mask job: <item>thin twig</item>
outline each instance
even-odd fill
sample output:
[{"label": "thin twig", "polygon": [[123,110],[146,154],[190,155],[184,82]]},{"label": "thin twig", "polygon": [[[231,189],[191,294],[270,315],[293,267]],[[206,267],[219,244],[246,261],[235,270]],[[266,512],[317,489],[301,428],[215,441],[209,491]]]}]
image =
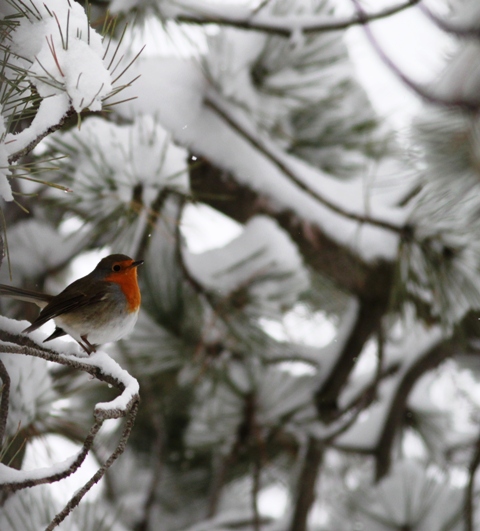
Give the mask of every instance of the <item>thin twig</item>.
[{"label": "thin twig", "polygon": [[309,34],[342,30],[357,25],[363,25],[371,21],[389,17],[415,5],[421,0],[409,0],[396,6],[390,7],[380,11],[363,16],[357,14],[352,17],[339,18],[321,22],[308,24],[295,23],[295,19],[290,17],[286,19],[286,23],[282,25],[280,17],[277,17],[278,23],[269,22],[269,23],[256,22],[254,17],[241,20],[220,16],[186,15],[180,15],[175,19],[179,22],[201,25],[215,24],[253,31],[259,31],[269,34],[287,38],[291,37],[293,33],[300,31],[305,34]]},{"label": "thin twig", "polygon": [[142,397],[143,407],[148,409],[155,435],[152,447],[153,462],[150,467],[152,471],[150,484],[148,490],[148,494],[143,505],[142,515],[142,519],[135,527],[135,531],[146,531],[151,528],[151,519],[153,510],[155,506],[157,489],[162,478],[164,450],[165,444],[165,431],[163,415],[158,404],[158,396],[147,379],[142,384]]},{"label": "thin twig", "polygon": [[[81,465],[92,448],[96,436],[105,420],[112,418],[126,417],[126,422],[122,436],[116,448],[104,464],[78,492],[74,495],[61,512],[57,514],[46,529],[50,531],[59,525],[79,503],[92,486],[98,482],[113,463],[124,451],[135,420],[139,402],[139,397],[138,393],[133,393],[126,405],[119,408],[111,408],[100,406],[94,409],[94,422],[86,438],[80,451],[72,461],[62,470],[58,470],[53,473],[35,477],[16,482],[3,483],[3,487],[10,492],[24,488],[57,481],[74,473]],[[0,329],[1,351],[5,353],[27,355],[44,359],[82,370],[94,376],[98,379],[109,383],[124,392],[126,384],[110,374],[104,374],[101,366],[93,366],[72,356],[66,356],[38,345],[28,337],[23,336]],[[4,388],[9,388],[5,384],[8,378],[4,376],[0,361],[0,376],[4,383]],[[3,411],[4,396],[2,402],[0,407]]]},{"label": "thin twig", "polygon": [[2,488],[4,488],[10,492],[14,492],[26,488],[59,481],[73,474],[82,464],[87,456],[93,445],[95,438],[103,423],[103,421],[96,421],[92,426],[84,442],[80,451],[77,455],[76,459],[69,464],[67,468],[59,472],[44,476],[13,483],[2,483]]},{"label": "thin twig", "polygon": [[70,500],[62,511],[58,513],[46,529],[45,531],[51,531],[63,521],[80,502],[87,492],[100,480],[115,461],[124,451],[132,429],[138,409],[139,402],[138,397],[131,406],[126,420],[125,427],[118,445],[114,451],[104,464]]},{"label": "thin twig", "polygon": [[398,226],[387,221],[377,219],[347,211],[329,200],[316,191],[312,189],[303,181],[282,161],[277,158],[275,154],[262,143],[247,131],[230,115],[210,99],[207,99],[204,104],[211,109],[225,121],[251,145],[260,152],[267,158],[285,175],[301,189],[329,209],[347,218],[363,224],[364,223],[380,227],[403,235],[407,227]]}]

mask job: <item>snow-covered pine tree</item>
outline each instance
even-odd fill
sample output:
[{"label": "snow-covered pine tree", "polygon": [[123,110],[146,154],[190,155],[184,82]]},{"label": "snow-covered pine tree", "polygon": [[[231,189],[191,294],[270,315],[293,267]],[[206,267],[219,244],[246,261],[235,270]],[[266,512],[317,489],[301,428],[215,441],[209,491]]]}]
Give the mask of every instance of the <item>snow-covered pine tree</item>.
[{"label": "snow-covered pine tree", "polygon": [[[146,261],[141,271],[142,311],[133,335],[86,360],[74,344],[61,340],[43,346],[43,331],[26,338],[17,319],[34,319],[35,309],[3,299],[0,323],[0,470],[2,531],[50,529],[93,531],[311,531],[420,529],[432,531],[472,531],[479,527],[477,470],[480,460],[478,383],[480,219],[478,29],[480,13],[476,0],[453,0],[437,12],[423,6],[423,12],[452,39],[452,52],[439,79],[424,87],[411,79],[390,60],[369,29],[374,20],[394,16],[420,2],[408,1],[381,8],[331,0],[272,0],[218,3],[208,0],[115,0],[87,5],[71,0],[8,0],[0,6],[0,188],[6,257],[0,270],[1,281],[54,293],[108,252],[123,252]],[[344,39],[345,30],[360,23],[382,59],[424,102],[407,139],[397,140],[387,122],[377,116],[355,74]],[[88,454],[87,472],[73,486],[68,482]]]}]

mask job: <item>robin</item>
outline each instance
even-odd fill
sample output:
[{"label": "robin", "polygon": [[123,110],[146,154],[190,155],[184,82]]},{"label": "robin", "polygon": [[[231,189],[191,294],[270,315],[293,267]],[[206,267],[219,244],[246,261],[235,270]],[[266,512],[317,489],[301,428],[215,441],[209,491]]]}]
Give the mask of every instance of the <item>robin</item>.
[{"label": "robin", "polygon": [[88,354],[96,351],[96,347],[105,343],[116,341],[131,332],[137,320],[141,300],[141,296],[137,281],[137,268],[144,260],[135,261],[124,254],[113,254],[101,260],[92,272],[70,284],[59,294],[55,296],[0,284],[0,295],[37,304],[41,309],[39,316],[23,332],[29,334],[53,318],[57,328],[44,342],[68,334],[75,339]]}]

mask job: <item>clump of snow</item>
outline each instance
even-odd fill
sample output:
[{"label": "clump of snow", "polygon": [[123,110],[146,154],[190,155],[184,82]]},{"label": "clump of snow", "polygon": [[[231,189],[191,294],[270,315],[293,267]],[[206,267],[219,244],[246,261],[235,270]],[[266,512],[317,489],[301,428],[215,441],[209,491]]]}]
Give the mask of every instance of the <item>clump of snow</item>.
[{"label": "clump of snow", "polygon": [[[296,185],[271,159],[251,144],[246,137],[234,130],[228,122],[210,105],[205,105],[205,100],[210,98],[219,109],[227,109],[227,105],[218,94],[208,89],[207,80],[193,60],[156,57],[138,61],[132,68],[132,75],[140,75],[134,90],[126,89],[124,97],[139,96],[136,100],[122,106],[120,112],[131,118],[140,113],[153,113],[166,129],[171,131],[176,141],[211,160],[213,164],[233,173],[239,182],[271,199],[274,205],[297,213],[303,218],[316,224],[331,238],[362,256],[365,261],[372,262],[380,258],[392,259],[397,255],[399,239],[397,233],[368,223],[360,223],[334,211]],[[343,182],[289,154],[260,134],[247,117],[230,107],[225,112],[249,134],[265,146],[266,150],[291,171],[299,180],[342,210],[362,216],[369,216],[401,226],[409,213],[405,209],[386,204],[385,198],[370,197],[366,200],[368,192],[363,176]]]},{"label": "clump of snow", "polygon": [[257,216],[247,223],[243,232],[239,236],[223,247],[199,254],[195,254],[185,251],[185,261],[190,271],[205,287],[223,298],[230,296],[236,291],[243,288],[248,291],[248,299],[257,306],[261,306],[265,311],[278,312],[294,303],[300,293],[309,287],[309,278],[296,247],[286,234],[269,217]]},{"label": "clump of snow", "polygon": [[82,364],[98,367],[103,374],[111,376],[117,381],[122,383],[125,387],[124,391],[112,401],[103,403],[96,403],[95,410],[100,410],[104,412],[112,412],[111,418],[117,418],[122,412],[126,411],[134,398],[139,392],[139,382],[125,370],[105,352],[99,351],[82,360]]},{"label": "clump of snow", "polygon": [[186,150],[175,145],[166,130],[151,116],[139,116],[133,124],[121,126],[95,117],[90,118],[83,123],[81,129],[67,132],[51,139],[55,147],[66,154],[70,155],[65,172],[70,179],[73,193],[65,199],[81,205],[81,210],[89,217],[98,213],[104,215],[118,208],[131,206],[134,188],[140,185],[141,195],[137,198],[139,210],[142,204],[150,207],[161,189],[168,188],[184,193],[189,193],[187,160],[188,155]]},{"label": "clump of snow", "polygon": [[12,37],[12,48],[15,53],[33,63],[30,69],[30,79],[41,97],[44,98],[66,92],[73,107],[78,113],[86,108],[96,112],[101,109],[103,98],[112,90],[109,72],[103,62],[104,50],[101,36],[89,27],[88,18],[83,8],[76,2],[67,2],[63,0],[49,0],[45,2],[38,0],[32,0],[33,8],[30,16],[22,18]]}]

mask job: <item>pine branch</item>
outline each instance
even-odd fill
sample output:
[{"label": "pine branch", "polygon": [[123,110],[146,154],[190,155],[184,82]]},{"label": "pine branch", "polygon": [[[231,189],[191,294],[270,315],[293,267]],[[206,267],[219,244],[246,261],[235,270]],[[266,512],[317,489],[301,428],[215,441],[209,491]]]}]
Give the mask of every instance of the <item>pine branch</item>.
[{"label": "pine branch", "polygon": [[26,472],[24,479],[20,470],[18,480],[3,482],[2,487],[10,492],[16,491],[24,488],[57,481],[73,474],[81,465],[92,448],[95,439],[105,420],[126,417],[125,428],[119,443],[114,451],[104,464],[80,490],[73,497],[62,511],[56,516],[47,529],[54,529],[78,505],[83,497],[90,489],[96,483],[102,478],[106,471],[123,452],[132,429],[139,403],[138,384],[127,372],[120,369],[113,360],[103,353],[98,353],[94,356],[84,359],[70,355],[66,355],[38,344],[29,337],[4,330],[0,330],[1,351],[5,353],[26,355],[40,358],[86,372],[90,374],[99,380],[108,383],[121,391],[123,400],[117,405],[114,400],[106,404],[98,404],[94,411],[94,421],[80,451],[74,458],[50,474],[48,470],[43,474],[34,473],[30,478]]},{"label": "pine branch", "polygon": [[447,340],[437,344],[420,357],[405,371],[396,387],[395,395],[390,405],[389,412],[383,425],[380,437],[378,439],[376,449],[373,451],[376,459],[376,480],[379,481],[388,473],[390,467],[392,447],[399,428],[402,424],[406,408],[406,403],[413,387],[417,382],[426,372],[439,365],[443,360],[454,355],[459,346],[453,341]]},{"label": "pine branch", "polygon": [[259,151],[277,167],[281,172],[301,189],[320,203],[331,210],[347,218],[357,222],[370,224],[403,235],[408,228],[398,226],[387,221],[373,218],[349,212],[323,196],[318,192],[312,189],[283,162],[266,146],[252,135],[235,120],[232,116],[222,109],[214,102],[208,98],[204,103],[206,107],[210,108],[224,120],[251,145]]},{"label": "pine branch", "polygon": [[315,270],[328,277],[341,289],[359,296],[371,298],[383,297],[390,288],[394,273],[394,264],[384,262],[366,263],[357,255],[349,249],[339,244],[315,224],[303,218],[294,211],[283,209],[267,196],[239,182],[233,177],[219,168],[212,165],[206,159],[198,158],[201,163],[190,169],[190,184],[194,197],[235,220],[243,224],[256,215],[262,214],[271,217],[285,230],[296,244],[306,263]]},{"label": "pine branch", "polygon": [[307,522],[309,513],[312,505],[315,499],[315,494],[318,480],[318,476],[323,458],[324,452],[323,445],[318,442],[315,438],[310,437],[308,441],[305,455],[303,461],[303,465],[297,483],[297,487],[292,518],[287,531],[307,531]]},{"label": "pine branch", "polygon": [[288,38],[297,33],[310,34],[342,30],[357,25],[364,25],[369,22],[389,17],[418,4],[421,0],[409,0],[403,3],[363,16],[357,14],[353,16],[328,20],[323,19],[316,21],[314,14],[310,17],[312,21],[306,22],[304,17],[299,17],[297,21],[295,15],[290,15],[287,21],[283,21],[279,16],[272,17],[266,22],[261,21],[266,18],[254,13],[243,19],[224,16],[212,16],[200,14],[183,14],[176,17],[176,22],[200,25],[214,24],[252,31],[257,31],[281,37]]}]

